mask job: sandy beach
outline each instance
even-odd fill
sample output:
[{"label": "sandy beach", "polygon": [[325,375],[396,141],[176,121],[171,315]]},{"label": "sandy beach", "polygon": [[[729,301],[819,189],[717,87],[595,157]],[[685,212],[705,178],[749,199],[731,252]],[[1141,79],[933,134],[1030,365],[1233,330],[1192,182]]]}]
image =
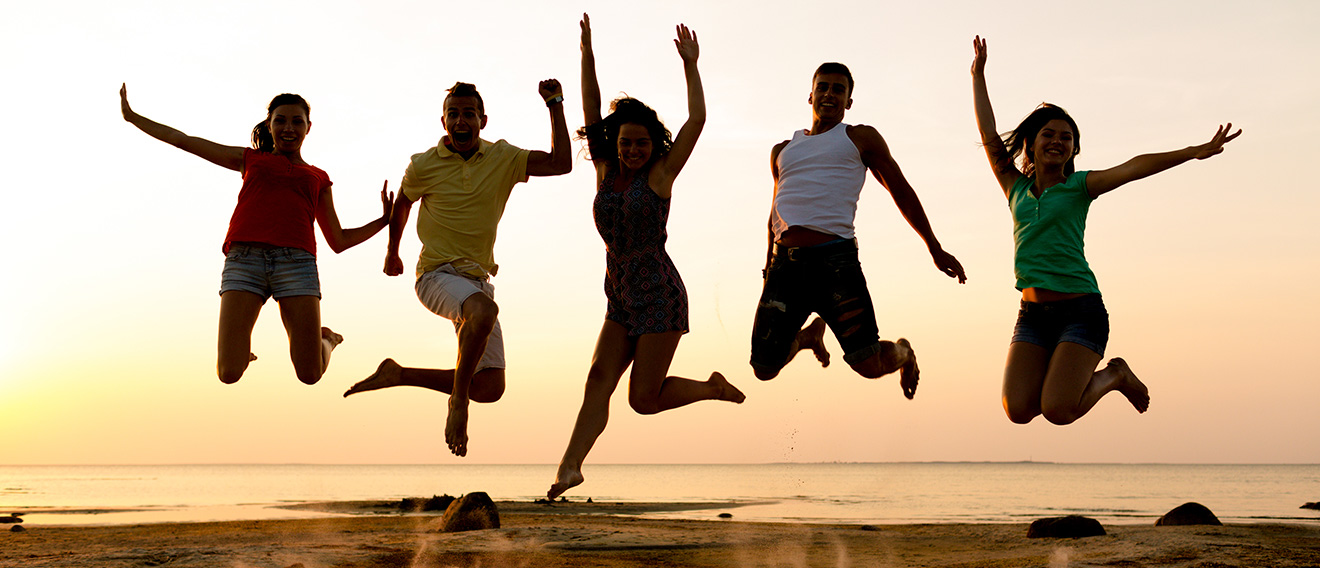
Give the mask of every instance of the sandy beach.
[{"label": "sandy beach", "polygon": [[[334,518],[74,527],[28,525],[23,531],[0,533],[0,566],[46,567],[213,566],[240,568],[419,567],[610,567],[635,566],[746,567],[1127,567],[1150,566],[1198,568],[1263,566],[1296,567],[1320,565],[1320,526],[1289,524],[1241,524],[1218,527],[1106,526],[1107,535],[1080,539],[1028,539],[1026,524],[843,525],[738,522],[736,508],[727,509],[727,504],[539,504],[500,502],[501,529],[449,534],[437,532],[438,514],[395,514],[381,502],[305,504],[299,507],[352,514]],[[647,511],[710,509],[711,520],[659,520],[630,517]],[[733,519],[718,519],[720,512],[733,513]]]}]

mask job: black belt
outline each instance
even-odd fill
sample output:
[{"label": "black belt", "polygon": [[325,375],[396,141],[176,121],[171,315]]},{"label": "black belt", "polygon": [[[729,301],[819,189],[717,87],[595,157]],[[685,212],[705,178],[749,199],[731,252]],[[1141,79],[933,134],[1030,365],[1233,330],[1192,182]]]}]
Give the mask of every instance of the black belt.
[{"label": "black belt", "polygon": [[851,239],[838,239],[817,245],[790,247],[775,243],[773,251],[774,256],[785,258],[792,261],[811,259],[846,250],[857,250],[857,243],[855,238]]}]

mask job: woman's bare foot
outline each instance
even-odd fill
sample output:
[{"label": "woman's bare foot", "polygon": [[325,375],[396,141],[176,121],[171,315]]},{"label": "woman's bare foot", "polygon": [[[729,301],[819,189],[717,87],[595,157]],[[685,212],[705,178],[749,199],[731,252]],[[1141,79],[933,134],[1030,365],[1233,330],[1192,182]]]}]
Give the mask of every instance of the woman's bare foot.
[{"label": "woman's bare foot", "polygon": [[381,362],[376,371],[370,376],[354,385],[344,393],[344,397],[355,394],[395,386],[399,386],[403,368],[392,359],[387,358]]},{"label": "woman's bare foot", "polygon": [[745,401],[745,395],[738,389],[730,383],[727,380],[720,372],[713,372],[707,382],[715,385],[719,388],[719,392],[715,399],[718,400],[728,401],[740,404]]},{"label": "woman's bare foot", "polygon": [[830,360],[830,355],[824,344],[823,335],[826,328],[825,322],[821,318],[817,317],[812,323],[798,333],[797,340],[800,349],[810,349],[823,367],[828,367]]},{"label": "woman's bare foot", "polygon": [[572,466],[565,463],[561,463],[555,481],[547,492],[548,499],[552,501],[569,489],[577,486],[583,483],[584,479],[579,466]]},{"label": "woman's bare foot", "polygon": [[910,400],[914,398],[919,380],[919,370],[914,352],[906,339],[900,338],[894,343],[907,352],[907,362],[901,366],[900,383],[904,396]]},{"label": "woman's bare foot", "polygon": [[1147,387],[1137,378],[1128,365],[1122,358],[1117,357],[1110,360],[1107,365],[1107,369],[1113,371],[1116,376],[1112,388],[1123,394],[1139,413],[1144,413],[1149,407],[1150,397]]},{"label": "woman's bare foot", "polygon": [[332,350],[344,341],[343,335],[333,332],[329,327],[321,327],[321,334],[323,341],[327,342]]}]

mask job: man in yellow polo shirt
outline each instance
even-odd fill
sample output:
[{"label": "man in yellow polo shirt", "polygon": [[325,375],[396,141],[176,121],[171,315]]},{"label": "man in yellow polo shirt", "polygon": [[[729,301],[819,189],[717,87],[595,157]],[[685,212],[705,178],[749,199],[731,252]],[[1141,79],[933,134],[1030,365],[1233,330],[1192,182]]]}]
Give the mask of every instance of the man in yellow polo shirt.
[{"label": "man in yellow polo shirt", "polygon": [[549,108],[553,138],[550,152],[523,150],[501,140],[491,143],[478,136],[487,121],[481,97],[473,84],[457,82],[444,100],[444,136],[436,147],[412,156],[393,207],[384,272],[392,277],[403,273],[404,266],[398,252],[400,239],[414,203],[421,202],[416,230],[423,246],[416,270],[415,290],[420,301],[433,312],[454,322],[460,345],[455,369],[404,368],[391,359],[384,359],[374,374],[350,388],[345,395],[401,385],[418,386],[450,394],[445,436],[449,449],[457,456],[467,455],[468,401],[493,402],[501,398],[506,384],[502,334],[489,277],[497,272],[493,251],[497,227],[513,186],[533,176],[554,176],[570,173],[572,165],[570,142],[564,114],[562,88],[556,79],[541,81],[537,90]]}]

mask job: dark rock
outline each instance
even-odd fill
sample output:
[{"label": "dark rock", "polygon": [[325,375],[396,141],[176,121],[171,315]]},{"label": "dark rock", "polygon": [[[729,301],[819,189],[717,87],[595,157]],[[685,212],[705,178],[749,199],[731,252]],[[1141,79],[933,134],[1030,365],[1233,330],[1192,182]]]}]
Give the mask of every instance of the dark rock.
[{"label": "dark rock", "polygon": [[548,499],[543,498],[539,498],[534,501],[534,503],[539,504],[553,505],[553,501]]},{"label": "dark rock", "polygon": [[562,503],[564,503],[568,502],[568,500],[565,496],[561,496],[558,501]]},{"label": "dark rock", "polygon": [[1191,525],[1222,525],[1218,518],[1207,507],[1195,502],[1189,502],[1175,508],[1156,520],[1155,525],[1160,526]]},{"label": "dark rock", "polygon": [[1320,510],[1320,502],[1309,502],[1299,507],[1305,509]]},{"label": "dark rock", "polygon": [[1070,515],[1062,517],[1056,517],[1042,518],[1032,522],[1028,529],[1027,538],[1079,538],[1093,536],[1101,536],[1106,534],[1101,524],[1097,521],[1087,517],[1076,515]]},{"label": "dark rock", "polygon": [[11,533],[12,532],[25,532],[26,530],[25,526],[19,525],[15,525],[10,528]]},{"label": "dark rock", "polygon": [[875,532],[876,531],[880,531],[880,528],[873,525],[864,525],[860,526],[860,530],[865,531]]},{"label": "dark rock", "polygon": [[586,503],[593,503],[593,501],[591,497],[589,497],[586,499]]},{"label": "dark rock", "polygon": [[450,504],[446,510],[441,520],[441,532],[456,532],[500,528],[498,511],[495,502],[484,492],[474,492],[462,496]]},{"label": "dark rock", "polygon": [[441,496],[434,496],[428,499],[418,498],[405,498],[400,501],[398,505],[399,510],[405,512],[438,511],[445,511],[455,499],[454,497],[446,494]]},{"label": "dark rock", "polygon": [[724,519],[730,519],[734,516],[730,513],[725,512],[723,513],[718,514],[718,517]]},{"label": "dark rock", "polygon": [[23,519],[16,515],[11,515],[9,516],[0,516],[0,524],[9,524],[22,523]]}]

